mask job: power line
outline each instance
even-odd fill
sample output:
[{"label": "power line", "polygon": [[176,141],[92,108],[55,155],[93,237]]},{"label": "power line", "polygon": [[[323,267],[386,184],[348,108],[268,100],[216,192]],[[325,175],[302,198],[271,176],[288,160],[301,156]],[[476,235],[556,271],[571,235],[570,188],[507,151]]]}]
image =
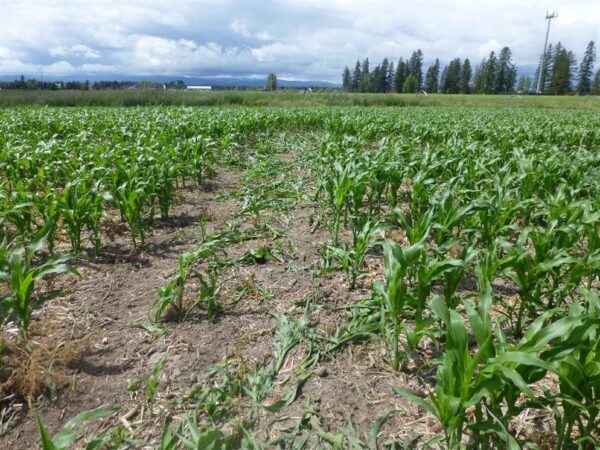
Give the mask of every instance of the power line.
[{"label": "power line", "polygon": [[551,20],[558,17],[558,13],[554,11],[552,14],[546,11],[546,20],[548,20],[547,32],[545,40],[544,49],[542,55],[541,65],[540,66],[538,79],[536,92],[539,94],[541,93],[541,87],[542,75],[544,71],[545,58],[546,54],[547,45],[549,34]]}]

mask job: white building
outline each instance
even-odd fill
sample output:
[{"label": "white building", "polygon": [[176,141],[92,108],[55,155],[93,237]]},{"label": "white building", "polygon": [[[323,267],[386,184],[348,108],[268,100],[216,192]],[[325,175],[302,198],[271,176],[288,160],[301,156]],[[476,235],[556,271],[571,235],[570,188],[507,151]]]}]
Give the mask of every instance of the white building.
[{"label": "white building", "polygon": [[212,87],[210,86],[192,85],[188,86],[186,86],[186,90],[202,90],[207,91],[212,90]]}]

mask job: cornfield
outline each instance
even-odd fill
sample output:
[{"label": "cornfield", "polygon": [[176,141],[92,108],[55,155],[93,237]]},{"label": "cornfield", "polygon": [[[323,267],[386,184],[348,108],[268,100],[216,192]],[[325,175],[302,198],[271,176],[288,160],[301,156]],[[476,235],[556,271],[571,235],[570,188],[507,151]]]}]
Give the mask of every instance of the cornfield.
[{"label": "cornfield", "polygon": [[[530,434],[516,433],[515,422],[525,415],[542,414],[553,425],[548,444],[556,449],[593,448],[600,445],[600,114],[571,110],[423,108],[405,109],[366,108],[206,109],[163,107],[131,109],[116,108],[20,109],[0,111],[0,330],[17,328],[25,353],[34,351],[29,327],[54,297],[38,287],[41,280],[55,280],[110,251],[114,229],[132,253],[143,252],[155,227],[170,220],[182,189],[200,189],[224,170],[242,171],[243,186],[231,194],[240,207],[221,231],[203,231],[194,248],[179,255],[171,276],[148,302],[148,329],[168,329],[172,322],[187,322],[200,309],[210,325],[248,293],[246,289],[234,300],[228,274],[235,268],[289,262],[294,252],[292,240],[276,245],[286,233],[273,223],[273,210],[289,221],[299,203],[314,209],[310,233],[320,229],[327,238],[318,247],[320,261],[309,276],[317,278],[343,273],[350,293],[362,288],[369,293],[355,300],[333,332],[322,331],[310,321],[311,301],[305,301],[298,321],[274,310],[271,317],[279,323],[272,359],[245,376],[226,375],[217,400],[190,393],[196,404],[212,401],[211,406],[194,407],[174,423],[164,422],[160,448],[198,448],[210,442],[219,448],[328,445],[334,448],[398,448],[399,442],[377,440],[378,426],[373,439],[354,436],[347,428],[338,434],[320,429],[310,418],[301,426],[313,432],[262,443],[251,431],[263,413],[274,413],[290,405],[299,394],[265,405],[291,350],[303,344],[309,349],[298,370],[301,387],[325,359],[347,347],[369,342],[380,349],[381,363],[394,373],[405,373],[416,352],[433,345],[430,362],[436,373],[432,388],[422,396],[399,384],[394,390],[397,400],[407,400],[436,420],[440,431],[417,446],[437,448],[545,448]],[[253,407],[235,439],[222,430],[228,416],[214,413],[231,398],[240,397]],[[226,249],[258,240],[264,245],[232,257]],[[39,417],[45,448],[64,448],[55,444]],[[302,182],[280,174],[295,170],[303,172]],[[160,363],[148,402],[154,405]],[[294,152],[297,156],[292,165],[278,156]]]}]

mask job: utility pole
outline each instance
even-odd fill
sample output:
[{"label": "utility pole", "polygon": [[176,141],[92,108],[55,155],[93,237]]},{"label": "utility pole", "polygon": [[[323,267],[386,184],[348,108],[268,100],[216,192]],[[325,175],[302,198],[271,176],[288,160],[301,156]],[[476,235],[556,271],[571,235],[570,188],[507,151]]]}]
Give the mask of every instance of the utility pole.
[{"label": "utility pole", "polygon": [[551,20],[557,17],[559,15],[555,12],[551,13],[546,12],[546,19],[548,22],[547,30],[542,58],[538,77],[536,93],[539,94],[541,93],[541,86],[542,76],[544,69],[545,60],[547,45],[549,34]]}]

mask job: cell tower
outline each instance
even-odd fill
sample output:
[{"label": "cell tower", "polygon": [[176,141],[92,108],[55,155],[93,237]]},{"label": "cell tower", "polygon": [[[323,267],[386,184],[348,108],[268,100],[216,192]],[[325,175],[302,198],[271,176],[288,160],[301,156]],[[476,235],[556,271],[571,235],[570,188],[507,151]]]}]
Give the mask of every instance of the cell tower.
[{"label": "cell tower", "polygon": [[543,71],[545,60],[547,45],[549,34],[551,20],[558,17],[558,13],[554,11],[552,14],[546,11],[546,19],[548,22],[547,31],[545,40],[544,49],[542,55],[541,65],[540,66],[536,92],[537,94],[541,94],[541,84]]}]

